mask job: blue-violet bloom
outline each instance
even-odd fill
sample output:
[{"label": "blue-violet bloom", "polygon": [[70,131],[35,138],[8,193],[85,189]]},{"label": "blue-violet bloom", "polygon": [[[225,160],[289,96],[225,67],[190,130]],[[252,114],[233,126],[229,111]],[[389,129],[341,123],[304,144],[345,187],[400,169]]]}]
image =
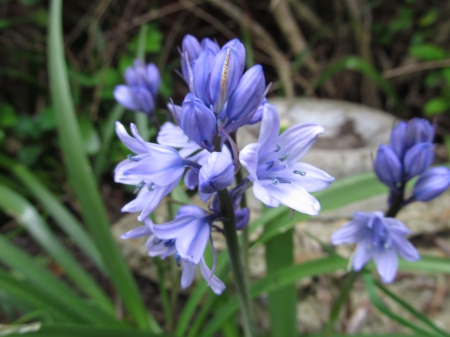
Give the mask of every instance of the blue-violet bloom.
[{"label": "blue-violet bloom", "polygon": [[335,179],[325,172],[309,164],[298,162],[307,152],[314,143],[318,135],[325,131],[320,125],[313,123],[303,123],[290,128],[279,136],[280,123],[279,116],[275,106],[266,103],[264,109],[259,138],[257,143],[247,145],[240,153],[240,161],[249,173],[248,179],[253,182],[253,192],[256,198],[271,207],[277,207],[282,204],[300,212],[317,216],[320,210],[320,205],[317,199],[308,193],[324,189]]},{"label": "blue-violet bloom", "polygon": [[373,259],[383,282],[388,283],[394,281],[398,266],[398,254],[407,261],[417,261],[420,257],[415,247],[404,237],[412,232],[398,219],[384,217],[383,212],[355,212],[353,220],[345,224],[334,233],[331,238],[333,245],[358,243],[353,256],[353,267],[355,271],[360,271],[366,263]]},{"label": "blue-violet bloom", "polygon": [[208,193],[210,194],[222,190],[226,188],[232,184],[234,180],[234,172],[235,168],[233,164],[232,159],[228,152],[212,152],[209,157],[207,162],[202,166],[199,172],[199,191],[203,193]]},{"label": "blue-violet bloom", "polygon": [[415,184],[413,192],[413,196],[415,200],[426,202],[431,200],[435,198],[447,190],[450,186],[450,169],[446,167],[433,167],[424,172],[419,178]]}]

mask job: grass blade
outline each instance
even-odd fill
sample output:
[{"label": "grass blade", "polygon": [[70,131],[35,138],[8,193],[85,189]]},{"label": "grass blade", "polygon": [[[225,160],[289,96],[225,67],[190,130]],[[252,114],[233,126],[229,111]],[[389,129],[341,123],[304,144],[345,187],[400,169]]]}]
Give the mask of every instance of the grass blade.
[{"label": "grass blade", "polygon": [[66,65],[64,59],[62,28],[62,0],[51,0],[50,5],[50,15],[48,31],[48,66],[52,101],[54,106],[62,150],[71,182],[78,200],[81,206],[84,218],[92,234],[95,243],[102,255],[108,271],[116,290],[120,295],[126,307],[140,328],[149,329],[154,332],[160,330],[154,318],[148,313],[130,272],[112,236],[109,221],[89,163],[83,149],[83,145],[77,123],[69,88]]},{"label": "grass blade", "polygon": [[378,281],[375,281],[375,286],[396,302],[401,306],[407,311],[432,329],[441,336],[450,336],[450,335],[439,328],[425,315],[419,312],[406,302],[392,292],[386,287]]},{"label": "grass blade", "polygon": [[111,324],[115,323],[114,316],[108,316],[101,312],[96,308],[89,306],[80,298],[79,294],[76,293],[57,277],[43,267],[27,254],[12,244],[2,236],[0,234],[0,261],[27,278],[26,283],[37,289],[39,293],[52,301],[52,307],[58,312],[61,310],[69,312],[70,321],[74,321],[74,317],[81,322],[90,322],[94,319],[98,322],[100,321]]},{"label": "grass blade", "polygon": [[113,314],[115,309],[109,299],[93,280],[59,241],[33,206],[19,195],[5,186],[0,185],[0,206],[6,213],[11,215],[28,230],[30,234],[39,244],[44,249],[57,261],[60,266],[79,288],[84,292],[89,295],[108,313]]},{"label": "grass blade", "polygon": [[103,260],[98,250],[94,244],[91,238],[85,231],[81,224],[39,180],[36,176],[25,167],[15,162],[0,154],[0,165],[15,175],[34,197],[38,202],[42,204],[46,210],[54,219],[58,225],[83,251],[97,266],[101,271],[105,272]]},{"label": "grass blade", "polygon": [[374,281],[372,277],[369,273],[364,273],[363,277],[366,287],[369,296],[372,303],[379,311],[398,323],[413,330],[414,332],[418,333],[422,336],[430,336],[434,337],[435,334],[420,327],[406,319],[394,313],[385,305],[377,294],[375,289],[375,285]]},{"label": "grass blade", "polygon": [[79,336],[88,337],[131,337],[129,336],[138,337],[169,337],[169,335],[163,334],[154,334],[147,331],[127,329],[128,328],[115,328],[107,326],[93,326],[70,324],[50,324],[30,323],[32,324],[18,325],[17,326],[11,325],[0,327],[0,336],[20,337],[24,336],[43,337],[81,337]]}]

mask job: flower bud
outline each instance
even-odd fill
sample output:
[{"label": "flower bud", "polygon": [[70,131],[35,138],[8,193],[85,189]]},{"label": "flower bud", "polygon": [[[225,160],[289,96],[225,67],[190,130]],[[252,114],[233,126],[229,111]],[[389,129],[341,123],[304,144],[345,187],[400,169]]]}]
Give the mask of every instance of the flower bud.
[{"label": "flower bud", "polygon": [[256,124],[257,123],[261,121],[262,119],[264,108],[267,103],[267,99],[265,97],[257,109],[257,110],[251,119],[248,123],[250,125]]},{"label": "flower bud", "polygon": [[250,217],[250,213],[248,208],[243,208],[241,209],[235,209],[235,213],[236,229],[239,230],[244,229],[247,225],[249,221]]},{"label": "flower bud", "polygon": [[182,49],[183,55],[186,51],[187,52],[189,60],[189,62],[192,62],[196,60],[202,51],[203,49],[198,40],[193,36],[189,34],[186,34],[182,41]]},{"label": "flower bud", "polygon": [[428,142],[432,143],[434,139],[434,127],[425,119],[418,118],[414,118],[408,122],[406,129],[405,135],[405,139],[407,150],[416,144]]},{"label": "flower bud", "polygon": [[209,101],[206,94],[206,86],[210,71],[215,55],[211,49],[206,49],[201,53],[196,62],[194,67],[193,76],[193,82],[194,94],[199,98],[207,105],[209,105]]},{"label": "flower bud", "polygon": [[407,126],[406,122],[400,121],[394,128],[391,133],[390,140],[390,147],[392,148],[399,158],[399,159],[403,159],[403,157],[406,151],[405,135]]},{"label": "flower bud", "polygon": [[217,54],[220,50],[220,46],[216,43],[218,42],[212,41],[212,40],[208,38],[204,38],[201,42],[201,47],[202,45],[203,50],[209,49],[215,54]]},{"label": "flower bud", "polygon": [[213,62],[210,74],[209,83],[207,88],[209,101],[214,107],[214,112],[219,113],[230,95],[234,92],[240,77],[240,66],[238,56],[235,50],[230,48],[226,48],[221,50],[216,56]]},{"label": "flower bud", "polygon": [[419,178],[415,184],[413,192],[413,197],[417,200],[426,202],[431,200],[443,193],[446,189],[450,187],[450,169],[446,167],[433,167],[424,172]]},{"label": "flower bud", "polygon": [[159,91],[159,90],[161,83],[161,78],[160,73],[158,69],[155,64],[151,63],[149,64],[148,64],[146,69],[147,71],[148,88],[154,97],[156,97]]},{"label": "flower bud", "polygon": [[157,67],[152,63],[150,63],[147,65],[142,61],[138,59],[135,59],[133,67],[127,67],[125,74],[125,79],[128,85],[132,87],[143,87],[150,91],[154,98],[156,97],[161,83],[161,79],[159,71]]},{"label": "flower bud", "polygon": [[114,96],[118,103],[128,109],[133,110],[140,111],[149,114],[154,110],[154,99],[150,92],[146,88],[142,87],[132,87],[124,85],[117,85],[114,90]]},{"label": "flower bud", "polygon": [[242,74],[245,64],[246,59],[246,55],[245,46],[237,39],[233,39],[226,43],[222,48],[222,50],[224,49],[231,48],[235,50],[238,56],[239,61],[240,65],[240,74]]},{"label": "flower bud", "polygon": [[434,151],[432,143],[418,143],[412,147],[405,153],[404,162],[404,168],[406,175],[406,179],[408,180],[414,177],[414,176],[422,174],[432,163],[434,158]]},{"label": "flower bud", "polygon": [[398,184],[402,183],[403,177],[403,170],[402,165],[398,157],[394,151],[388,146],[382,144],[378,149],[374,167],[375,172],[380,181],[389,187],[394,189],[398,187]]},{"label": "flower bud", "polygon": [[236,122],[248,116],[249,114],[254,113],[261,101],[265,90],[265,79],[263,70],[260,65],[255,65],[244,73],[237,86],[234,92],[227,103],[226,114],[228,118],[228,123]]},{"label": "flower bud", "polygon": [[199,191],[203,193],[213,193],[225,189],[233,183],[234,177],[234,166],[231,158],[228,154],[221,152],[212,152],[208,159],[207,163],[204,164],[200,170],[199,175]]},{"label": "flower bud", "polygon": [[181,127],[187,136],[194,141],[200,146],[210,151],[212,151],[214,147],[213,143],[213,139],[216,133],[216,118],[213,112],[206,107],[200,99],[189,93],[185,98],[182,105]]}]

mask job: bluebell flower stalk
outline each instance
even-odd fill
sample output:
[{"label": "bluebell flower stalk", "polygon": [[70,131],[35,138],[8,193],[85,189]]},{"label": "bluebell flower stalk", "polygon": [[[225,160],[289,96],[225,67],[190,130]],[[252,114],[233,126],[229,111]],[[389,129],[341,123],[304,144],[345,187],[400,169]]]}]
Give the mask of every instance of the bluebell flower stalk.
[{"label": "bluebell flower stalk", "polygon": [[404,237],[412,232],[401,222],[394,218],[386,217],[380,212],[356,212],[353,217],[353,220],[344,225],[332,235],[331,240],[334,245],[345,244],[357,244],[352,260],[354,271],[360,271],[366,263],[373,259],[383,282],[388,283],[393,281],[397,272],[398,266],[398,255],[408,261],[415,261],[420,259],[418,252],[410,242]]}]

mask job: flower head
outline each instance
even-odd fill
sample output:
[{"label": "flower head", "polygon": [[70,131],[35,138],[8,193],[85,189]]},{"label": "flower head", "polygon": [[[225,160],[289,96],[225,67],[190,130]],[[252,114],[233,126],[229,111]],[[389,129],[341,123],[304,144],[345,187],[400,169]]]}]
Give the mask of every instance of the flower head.
[{"label": "flower head", "polygon": [[411,233],[409,229],[401,222],[394,218],[387,218],[380,212],[373,212],[369,213],[357,212],[354,215],[353,220],[344,225],[333,234],[331,240],[334,245],[343,244],[349,244],[358,243],[353,258],[353,266],[356,271],[360,271],[366,263],[373,259],[383,282],[388,283],[393,281],[397,272],[398,262],[398,254],[406,260],[413,261],[420,259],[418,252],[405,236]]},{"label": "flower head", "polygon": [[276,108],[270,104],[265,104],[264,109],[259,139],[257,143],[247,145],[240,153],[240,163],[249,171],[248,179],[253,182],[253,192],[256,197],[269,207],[277,207],[282,204],[303,213],[314,215],[318,214],[320,207],[319,201],[307,192],[314,192],[325,188],[335,179],[323,171],[306,163],[297,162],[311,147],[319,134],[323,133],[324,129],[319,125],[312,123],[305,123],[290,128],[279,136],[279,117]]}]

